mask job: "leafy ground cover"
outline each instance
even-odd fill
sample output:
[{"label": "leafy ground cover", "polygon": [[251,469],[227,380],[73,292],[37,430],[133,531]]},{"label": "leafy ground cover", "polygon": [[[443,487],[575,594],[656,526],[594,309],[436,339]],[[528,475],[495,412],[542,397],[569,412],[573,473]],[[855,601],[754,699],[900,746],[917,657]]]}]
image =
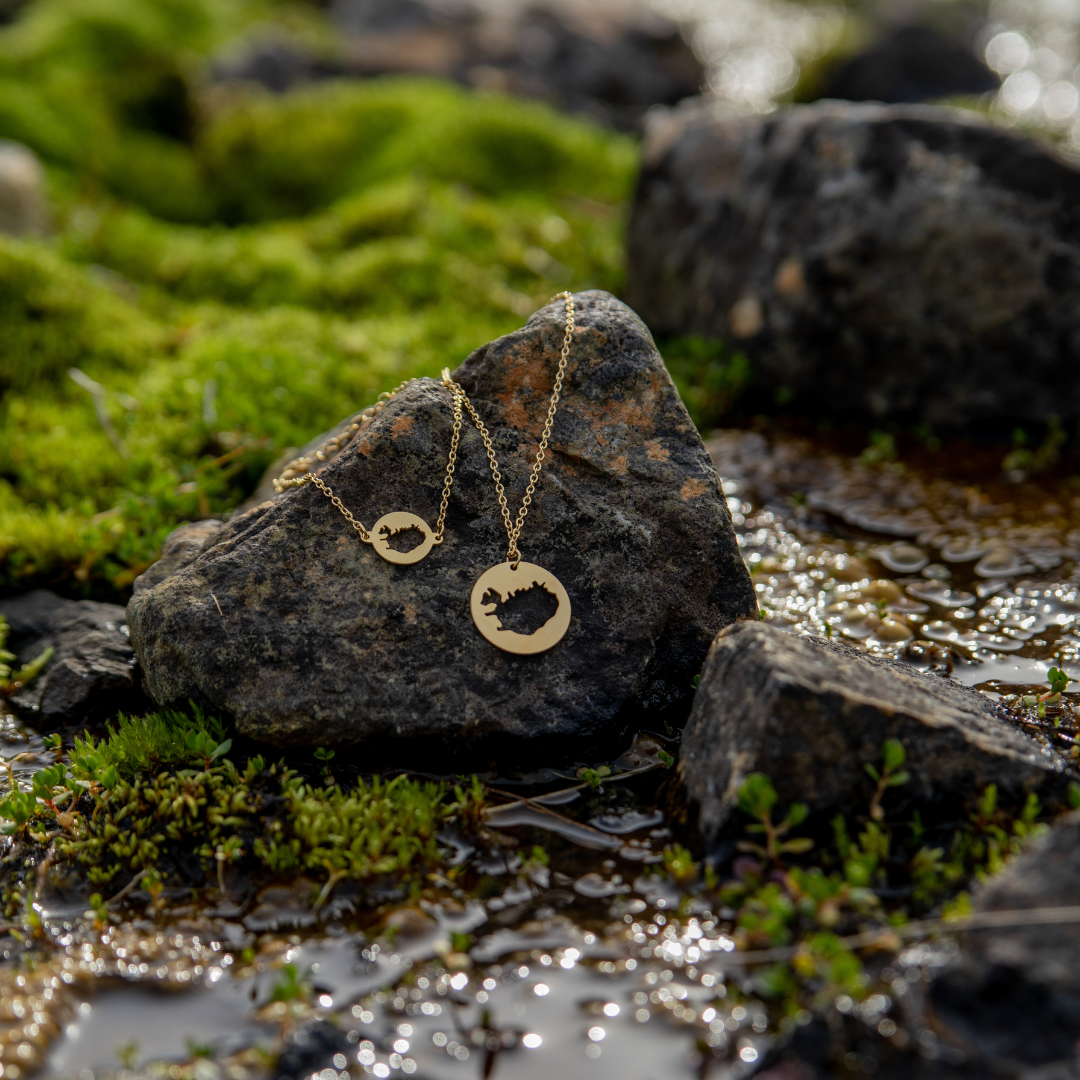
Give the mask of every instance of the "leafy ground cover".
[{"label": "leafy ground cover", "polygon": [[250,3],[194,4],[40,0],[0,34],[0,135],[31,145],[48,164],[55,232],[44,240],[0,241],[0,587],[49,584],[75,595],[122,596],[178,521],[226,512],[248,495],[264,469],[287,448],[302,444],[406,377],[434,373],[520,322],[559,288],[620,287],[622,216],[637,158],[634,142],[533,105],[426,81],[328,82],[277,97],[248,87],[212,87],[206,79],[209,58],[258,22],[277,21],[316,38],[323,30],[309,7]]}]

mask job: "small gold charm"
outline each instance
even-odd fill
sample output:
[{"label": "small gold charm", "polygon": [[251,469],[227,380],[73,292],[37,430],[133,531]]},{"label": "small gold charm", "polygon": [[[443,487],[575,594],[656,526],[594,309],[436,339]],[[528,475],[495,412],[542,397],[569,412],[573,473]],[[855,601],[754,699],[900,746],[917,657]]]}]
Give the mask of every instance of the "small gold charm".
[{"label": "small gold charm", "polygon": [[[521,655],[529,655],[543,652],[557,644],[565,634],[570,624],[571,606],[567,592],[555,576],[536,564],[520,562],[516,565],[508,562],[489,568],[476,582],[471,593],[471,612],[475,623],[481,634],[491,643],[505,651]],[[529,636],[503,628],[497,614],[499,604],[504,603],[512,596],[533,588],[542,588],[556,597],[559,607],[543,626]],[[484,603],[484,597],[491,591],[498,597],[497,602]]]},{"label": "small gold charm", "polygon": [[[369,541],[380,556],[388,562],[399,565],[410,565],[419,562],[431,551],[436,539],[434,535],[424,520],[408,512],[392,512],[385,515],[378,520],[371,531]],[[389,546],[389,539],[397,534],[414,528],[420,531],[424,538],[420,544],[408,551],[397,551]]]}]

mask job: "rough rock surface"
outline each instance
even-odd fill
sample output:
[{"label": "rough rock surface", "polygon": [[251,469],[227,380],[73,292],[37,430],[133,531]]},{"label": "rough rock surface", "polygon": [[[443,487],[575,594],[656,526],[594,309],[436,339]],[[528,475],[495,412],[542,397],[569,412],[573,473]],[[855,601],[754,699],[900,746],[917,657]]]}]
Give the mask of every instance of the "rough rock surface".
[{"label": "rough rock surface", "polygon": [[718,337],[744,348],[752,367],[749,404],[844,418],[918,420],[943,428],[1080,416],[1080,381],[1073,376],[1080,332],[1080,173],[1044,147],[957,110],[911,105],[885,106],[831,101],[793,108],[769,117],[735,117],[702,105],[674,110],[650,127],[629,232],[628,299],[656,334]]},{"label": "rough rock surface", "polygon": [[0,612],[10,627],[8,649],[15,654],[19,665],[32,661],[50,646],[56,651],[40,676],[30,685],[10,699],[41,727],[49,728],[93,719],[146,705],[138,687],[135,656],[125,630],[125,612],[122,606],[98,602],[66,600],[46,590],[37,590],[23,596],[0,601]]},{"label": "rough rock surface", "polygon": [[866,789],[865,763],[880,763],[882,743],[891,736],[906,746],[910,781],[903,787],[905,797],[931,801],[993,783],[1004,793],[1017,796],[1033,789],[1061,792],[1068,785],[1062,762],[1011,725],[988,699],[978,692],[896,662],[874,658],[842,644],[802,637],[759,623],[740,623],[720,633],[710,650],[682,742],[679,770],[688,801],[706,842],[713,845],[737,803],[737,789],[750,772],[763,772],[771,778],[783,804],[798,800],[817,810],[847,805]]},{"label": "rough rock surface", "polygon": [[[967,1053],[985,1065],[993,1064],[994,1075],[1014,1075],[1021,1065],[1044,1065],[1062,1060],[1076,1063],[1077,1043],[1080,1038],[1080,922],[1058,922],[1049,924],[973,929],[964,934],[957,963],[933,984],[931,1003],[938,1018]],[[1061,907],[1080,908],[1080,814],[1072,814],[1032,843],[1025,853],[979,889],[973,898],[975,914]]]},{"label": "rough rock surface", "polygon": [[0,232],[15,236],[44,234],[48,228],[49,220],[45,172],[36,155],[24,145],[6,140],[0,140]]},{"label": "rough rock surface", "polygon": [[399,0],[392,4],[358,0],[334,0],[327,12],[343,36],[337,53],[316,55],[298,40],[263,34],[214,64],[213,76],[222,81],[256,81],[279,93],[298,84],[331,77],[365,77],[402,73],[450,78],[469,86],[543,100],[620,128],[638,130],[646,109],[655,104],[673,104],[699,92],[706,79],[700,62],[675,23],[644,5],[606,4],[595,5],[567,4],[545,0],[520,7],[467,2],[449,6],[436,0]]},{"label": "rough rock surface", "polygon": [[[443,544],[414,566],[391,566],[358,539],[329,501],[312,486],[291,490],[235,518],[208,537],[197,557],[148,589],[138,585],[127,614],[150,694],[162,705],[197,699],[235,719],[240,732],[276,743],[362,744],[371,762],[427,761],[442,766],[578,756],[595,744],[617,744],[630,724],[670,707],[687,707],[690,684],[717,630],[736,619],[754,616],[757,608],[717,476],[645,327],[630,309],[602,291],[577,295],[577,323],[548,455],[520,541],[523,557],[555,573],[571,597],[573,618],[565,639],[543,655],[515,656],[490,646],[471,623],[469,594],[480,573],[505,559],[506,539],[482,442],[472,424],[465,425]],[[368,527],[389,510],[407,510],[435,523],[451,430],[450,393],[424,378],[397,395],[322,472],[323,478]],[[517,507],[545,414],[563,330],[561,301],[536,313],[524,328],[475,351],[456,373],[493,434],[511,506]],[[519,632],[532,632],[544,619],[524,607],[505,615]]]}]

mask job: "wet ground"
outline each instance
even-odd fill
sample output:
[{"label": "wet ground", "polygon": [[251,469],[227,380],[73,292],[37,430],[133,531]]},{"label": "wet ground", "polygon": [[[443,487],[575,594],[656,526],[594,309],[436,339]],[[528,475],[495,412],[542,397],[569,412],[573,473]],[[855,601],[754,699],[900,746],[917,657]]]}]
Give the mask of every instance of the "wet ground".
[{"label": "wet ground", "polygon": [[[38,934],[52,943],[34,967],[0,965],[0,1076],[199,1078],[321,1077],[539,1078],[616,1077],[634,1080],[748,1076],[774,1061],[776,1050],[813,1019],[808,1012],[768,1016],[735,949],[731,912],[684,894],[664,870],[661,853],[672,838],[664,819],[667,752],[677,752],[677,732],[641,732],[633,747],[590,785],[568,769],[486,780],[502,793],[486,824],[518,846],[479,852],[457,837],[446,837],[469,872],[467,884],[439,902],[389,903],[376,912],[357,910],[343,889],[315,917],[311,910],[314,881],[264,890],[209,908],[177,896],[162,922],[137,890],[108,917],[85,918],[85,899],[42,901]],[[952,456],[953,480],[939,462],[893,461],[888,447],[856,458],[791,436],[728,431],[710,442],[765,618],[796,633],[830,635],[1005,697],[1027,730],[1073,756],[1077,731],[1071,706],[1032,708],[1023,693],[1045,687],[1051,665],[1080,678],[1076,561],[1080,556],[1080,494]],[[876,972],[873,992],[861,1003],[839,996],[833,1006],[855,1032],[873,1036],[877,1050],[855,1053],[847,1068],[870,1075],[889,1047],[935,1056],[936,1038],[912,1003],[950,954],[948,941],[910,946]],[[18,780],[49,762],[39,740],[8,717],[0,750]],[[8,959],[19,951],[10,936],[0,939]],[[545,847],[548,861],[529,855],[535,844]]]}]

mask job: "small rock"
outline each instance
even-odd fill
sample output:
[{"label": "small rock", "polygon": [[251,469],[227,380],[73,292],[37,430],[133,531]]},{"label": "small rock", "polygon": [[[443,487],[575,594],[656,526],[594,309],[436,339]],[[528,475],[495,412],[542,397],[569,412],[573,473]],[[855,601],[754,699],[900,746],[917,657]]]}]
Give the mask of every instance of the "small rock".
[{"label": "small rock", "polygon": [[963,95],[975,95],[997,90],[1001,80],[965,46],[925,26],[905,26],[897,29],[859,53],[844,61],[827,80],[820,96],[826,98],[893,103],[912,103]]},{"label": "small rock", "polygon": [[348,1039],[346,1033],[330,1022],[316,1021],[290,1031],[285,1038],[285,1045],[271,1073],[275,1080],[305,1080],[309,1077],[320,1075],[320,1070],[327,1073],[337,1057],[356,1054],[355,1048]]},{"label": "small rock", "polygon": [[39,678],[9,699],[18,707],[27,711],[36,725],[45,728],[97,719],[123,711],[139,711],[149,705],[139,690],[135,656],[126,632],[125,608],[115,604],[66,600],[46,590],[37,590],[24,596],[0,601],[0,612],[10,627],[8,649],[16,654],[18,665],[31,662],[50,646],[56,651]]},{"label": "small rock", "polygon": [[[959,960],[934,983],[929,999],[937,1016],[973,1060],[994,1066],[993,1075],[1020,1075],[1021,1066],[1042,1066],[1065,1060],[1075,1064],[1080,1028],[1080,921],[977,928],[963,934]],[[1028,847],[1027,851],[977,891],[974,898],[975,914],[1017,911],[1021,916],[1026,909],[1068,907],[1080,910],[1080,814],[1070,814]]]},{"label": "small rock", "polygon": [[435,0],[399,0],[392,4],[358,0],[334,0],[327,13],[342,35],[340,48],[315,54],[304,42],[264,30],[212,64],[212,76],[220,81],[255,81],[276,92],[324,78],[380,76],[397,73],[441,77],[484,90],[541,99],[615,127],[639,130],[644,113],[654,104],[673,104],[699,92],[706,78],[700,62],[676,23],[643,5],[609,5],[585,11],[545,0],[517,8],[468,2],[450,6]]},{"label": "small rock", "polygon": [[891,736],[905,744],[910,781],[902,788],[905,797],[929,802],[994,783],[1000,791],[1017,797],[1033,790],[1061,793],[1068,786],[1064,763],[1024,735],[981,693],[824,639],[800,637],[764,624],[744,622],[720,632],[711,648],[684,736],[679,769],[692,812],[707,843],[714,844],[737,804],[738,787],[750,772],[763,772],[771,778],[783,804],[804,801],[814,810],[848,806],[866,790],[865,763],[880,764],[882,743]]},{"label": "small rock", "polygon": [[[443,544],[415,566],[394,567],[359,541],[339,512],[312,486],[287,491],[201,537],[188,527],[165,545],[169,564],[138,581],[129,609],[133,640],[155,702],[182,705],[191,697],[236,720],[240,732],[275,743],[364,745],[369,765],[391,760],[475,766],[480,762],[582,756],[588,744],[617,748],[636,719],[689,708],[690,684],[719,628],[756,613],[753,589],[739,553],[719,480],[646,328],[630,309],[602,291],[577,295],[576,329],[553,435],[521,539],[523,556],[555,574],[571,598],[572,620],[565,639],[545,654],[519,657],[493,647],[474,627],[468,600],[479,574],[506,559],[506,538],[483,445],[473,424],[465,420]],[[408,509],[433,524],[437,515],[452,424],[449,392],[425,378],[399,393],[322,472],[325,481],[368,527],[389,510]],[[511,507],[518,507],[544,418],[563,331],[561,300],[540,310],[523,329],[476,350],[456,375],[491,430]]]},{"label": "small rock", "polygon": [[45,172],[38,158],[26,146],[7,140],[0,140],[0,232],[15,236],[42,235],[48,231],[49,219]]},{"label": "small rock", "polygon": [[1080,390],[1072,342],[1080,332],[1080,244],[1070,215],[1080,196],[1080,172],[1041,144],[994,126],[970,112],[928,106],[864,104],[827,101],[766,116],[733,115],[703,102],[658,114],[647,135],[628,236],[628,299],[657,335],[698,336],[735,342],[751,362],[745,409],[784,409],[851,422],[851,417],[910,419],[945,429],[1007,419],[1036,422],[1080,415]]}]

